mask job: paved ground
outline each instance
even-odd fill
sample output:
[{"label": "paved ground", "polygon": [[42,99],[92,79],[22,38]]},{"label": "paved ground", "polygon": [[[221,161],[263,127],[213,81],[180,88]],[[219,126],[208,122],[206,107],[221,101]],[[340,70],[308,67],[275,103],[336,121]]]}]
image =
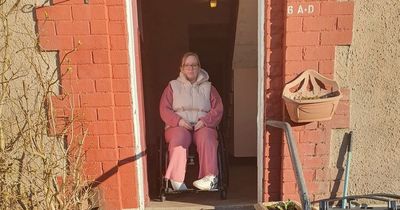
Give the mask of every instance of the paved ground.
[{"label": "paved ground", "polygon": [[173,195],[168,195],[166,201],[162,202],[154,200],[150,202],[150,205],[145,209],[150,210],[173,209],[198,210],[219,209],[223,210],[227,209],[240,210],[250,210],[254,209],[254,204],[256,203],[257,195],[257,169],[255,163],[238,163],[230,167],[230,184],[226,200],[221,200],[219,192],[197,192],[184,193]]}]

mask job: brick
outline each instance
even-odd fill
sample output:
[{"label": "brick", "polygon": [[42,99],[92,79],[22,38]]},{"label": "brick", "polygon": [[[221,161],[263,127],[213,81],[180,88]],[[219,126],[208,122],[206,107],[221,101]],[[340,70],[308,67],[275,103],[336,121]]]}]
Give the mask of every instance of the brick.
[{"label": "brick", "polygon": [[265,10],[265,15],[267,19],[268,20],[274,22],[280,21],[283,20],[283,4],[282,4],[271,7],[267,7]]},{"label": "brick", "polygon": [[89,22],[87,21],[57,21],[56,24],[56,30],[58,35],[74,35],[89,34],[90,32]]},{"label": "brick", "polygon": [[297,32],[302,31],[302,26],[303,18],[299,17],[289,17],[287,18],[286,19],[286,31],[289,32]]},{"label": "brick", "polygon": [[337,29],[340,30],[352,30],[353,26],[353,15],[347,15],[343,16],[338,16],[338,20]]},{"label": "brick", "polygon": [[300,199],[298,193],[282,193],[281,198],[277,199],[280,200],[293,200],[300,201]]},{"label": "brick", "polygon": [[267,63],[266,65],[267,73],[266,71],[267,76],[282,76],[282,64],[281,62],[277,62],[275,63]]},{"label": "brick", "polygon": [[97,119],[97,113],[96,109],[92,108],[76,108],[74,114],[75,112],[75,118],[82,120],[86,121],[84,122],[89,122],[96,121]]},{"label": "brick", "polygon": [[97,93],[98,92],[111,92],[112,90],[112,83],[110,79],[99,79],[95,81],[95,85]]},{"label": "brick", "polygon": [[94,20],[90,21],[90,33],[96,35],[107,35],[108,33],[108,21],[104,20]]},{"label": "brick", "polygon": [[85,175],[93,175],[97,176],[101,174],[102,172],[102,167],[100,162],[84,162],[83,165]]},{"label": "brick", "polygon": [[94,149],[92,150],[87,151],[86,156],[86,160],[89,161],[101,161],[114,160],[118,160],[116,152],[114,149]]},{"label": "brick", "polygon": [[113,80],[113,91],[116,92],[126,92],[130,91],[130,84],[129,79],[116,79],[118,80]]},{"label": "brick", "polygon": [[316,146],[315,154],[318,156],[323,155],[329,155],[330,153],[330,145],[328,144],[322,143],[318,143]]},{"label": "brick", "polygon": [[129,77],[129,71],[128,67],[129,68],[127,64],[120,64],[118,65],[114,65],[112,66],[112,70],[113,78],[119,79],[123,78],[124,79]]},{"label": "brick", "polygon": [[82,4],[82,0],[52,0],[53,5],[71,5],[78,4]]},{"label": "brick", "polygon": [[108,15],[110,20],[125,20],[126,16],[125,18],[125,8],[122,6],[109,6],[108,9]]},{"label": "brick", "polygon": [[109,47],[109,45],[108,36],[104,35],[91,35],[87,36],[74,36],[74,38],[75,46],[79,46],[79,49],[90,49],[94,50],[103,49],[108,49]]},{"label": "brick", "polygon": [[128,120],[132,119],[132,112],[130,107],[116,107],[115,110],[115,119],[118,120]]},{"label": "brick", "polygon": [[349,128],[350,119],[349,114],[344,115],[334,114],[333,118],[332,116],[331,124],[332,128]]},{"label": "brick", "polygon": [[269,20],[268,19],[265,23],[265,32],[266,34],[270,34],[273,36],[271,37],[278,38],[273,34],[276,34],[281,33],[284,29],[284,27],[283,20],[279,21],[279,20],[273,23]]},{"label": "brick", "polygon": [[128,43],[127,42],[127,37],[123,35],[122,36],[118,35],[115,35],[110,37],[110,45],[112,50],[126,50],[127,48]]},{"label": "brick", "polygon": [[133,136],[131,135],[121,134],[116,136],[118,147],[132,147],[134,146],[133,141],[134,143],[133,139]]},{"label": "brick", "polygon": [[83,80],[63,80],[63,81],[62,85],[64,89],[68,90],[68,92],[73,93],[79,93],[83,92],[87,93],[94,92],[95,90],[94,85],[94,81],[89,79],[90,80],[85,79]]},{"label": "brick", "polygon": [[78,77],[81,79],[96,79],[111,78],[111,66],[106,64],[91,64],[89,65],[79,65],[78,68]]},{"label": "brick", "polygon": [[318,72],[322,74],[332,74],[334,70],[334,60],[326,60],[324,61],[320,61],[319,64]]},{"label": "brick", "polygon": [[98,108],[97,110],[98,120],[106,121],[110,120],[114,120],[114,112],[113,108],[109,107],[104,107],[106,108]]},{"label": "brick", "polygon": [[126,50],[114,50],[110,52],[111,63],[114,64],[127,64],[128,62],[128,51]]},{"label": "brick", "polygon": [[282,185],[282,192],[284,193],[293,194],[297,193],[297,186],[296,182],[283,182]]},{"label": "brick", "polygon": [[116,93],[115,95],[114,93],[114,97],[115,105],[118,106],[127,106],[131,105],[131,97],[130,93]]},{"label": "brick", "polygon": [[343,96],[341,100],[342,101],[346,101],[350,100],[350,89],[346,88],[342,88],[340,89]]},{"label": "brick", "polygon": [[44,50],[50,50],[69,49],[73,49],[74,47],[73,42],[73,38],[70,36],[40,36],[39,39],[40,47]]},{"label": "brick", "polygon": [[316,153],[316,144],[312,143],[302,143],[298,144],[298,149],[299,155],[306,155],[308,156],[317,154]]},{"label": "brick", "polygon": [[54,36],[56,34],[55,27],[55,22],[53,21],[37,21],[38,33],[39,36]]},{"label": "brick", "polygon": [[87,107],[96,107],[111,106],[113,105],[113,101],[112,94],[110,93],[97,93],[93,94],[90,94],[80,95],[81,101],[81,105]]},{"label": "brick", "polygon": [[68,54],[68,51],[63,50],[59,52],[60,61],[65,65],[70,64],[72,65],[77,64],[88,64],[92,63],[92,52],[90,51],[82,50],[78,50]]},{"label": "brick", "polygon": [[287,61],[285,64],[285,75],[289,75],[296,74],[296,75],[304,71],[304,70],[311,69],[317,70],[318,68],[318,62],[314,61]]},{"label": "brick", "polygon": [[335,114],[342,115],[350,114],[349,113],[350,109],[350,105],[349,101],[345,101],[341,100],[341,102],[340,100],[336,109]]},{"label": "brick", "polygon": [[133,157],[134,153],[134,149],[132,147],[129,147],[125,148],[119,148],[119,158],[120,160],[125,159],[131,157]]},{"label": "brick", "polygon": [[353,14],[354,8],[354,2],[322,2],[321,5],[321,15],[344,15],[348,14],[349,15]]},{"label": "brick", "polygon": [[352,31],[350,30],[346,31],[342,31],[328,32],[322,32],[321,35],[321,45],[346,45],[351,43],[352,39]]},{"label": "brick", "polygon": [[298,61],[302,60],[303,55],[302,54],[302,47],[287,47],[285,53],[285,60],[288,61]]},{"label": "brick", "polygon": [[303,159],[303,169],[316,169],[324,167],[326,167],[329,161],[329,156],[315,156],[313,157],[309,156],[305,156]]},{"label": "brick", "polygon": [[97,135],[101,135],[114,134],[114,123],[111,121],[100,121],[96,122],[92,122],[88,124],[88,133],[90,134]]},{"label": "brick", "polygon": [[323,46],[319,47],[305,47],[303,53],[304,51],[304,59],[307,60],[333,60],[335,55],[335,48],[330,46]]},{"label": "brick", "polygon": [[124,5],[124,0],[107,0],[106,3],[108,5]]},{"label": "brick", "polygon": [[298,2],[291,2],[287,4],[287,8],[285,9],[285,13],[286,13],[288,17],[294,17],[299,16],[303,17],[314,16],[318,16],[320,13],[320,3],[318,2],[300,2],[296,1]]},{"label": "brick", "polygon": [[300,132],[300,142],[305,143],[317,143],[324,142],[324,136],[322,132],[323,131],[317,130],[306,130],[302,132]]},{"label": "brick", "polygon": [[281,33],[272,35],[267,35],[265,36],[265,40],[268,44],[269,42],[269,47],[272,48],[281,48],[282,46],[282,40],[283,34]]},{"label": "brick", "polygon": [[120,134],[129,134],[133,133],[133,128],[132,121],[130,120],[125,120],[123,121],[117,121],[117,133]]},{"label": "brick", "polygon": [[282,54],[283,52],[281,48],[275,48],[271,49],[268,49],[266,53],[267,53],[267,58],[266,56],[267,62],[281,62],[282,60],[283,54]]},{"label": "brick", "polygon": [[[104,173],[111,172],[111,171],[116,169],[118,166],[118,161],[116,160],[114,161],[103,161],[102,164],[102,168],[104,172]],[[115,150],[113,151],[117,152],[117,150]]]},{"label": "brick", "polygon": [[76,5],[72,6],[72,16],[74,20],[105,20],[107,16],[107,11],[105,6],[101,5],[89,5],[91,6],[85,5]]},{"label": "brick", "polygon": [[319,17],[310,17],[304,18],[303,23],[303,31],[331,31],[336,29],[337,18],[335,17],[323,17],[317,16]]},{"label": "brick", "polygon": [[90,4],[94,5],[95,4],[99,4],[104,5],[106,1],[107,0],[90,0]]},{"label": "brick", "polygon": [[[293,169],[293,163],[292,163],[288,153],[285,153],[285,156],[282,162],[282,169]],[[285,148],[287,148],[286,146]]]},{"label": "brick", "polygon": [[126,27],[125,22],[121,21],[110,21],[109,24],[109,34],[112,35],[122,35],[126,34]]},{"label": "brick", "polygon": [[77,79],[77,66],[75,65],[68,65],[61,64],[59,67],[60,78],[62,85],[64,81],[65,80],[70,80]]},{"label": "brick", "polygon": [[37,20],[47,20],[45,21],[54,20],[72,20],[71,6],[63,5],[56,6],[58,5],[54,5],[52,6],[36,8],[36,16]]},{"label": "brick", "polygon": [[106,64],[110,63],[110,55],[109,50],[94,50],[92,54],[93,54],[93,62],[97,64]]},{"label": "brick", "polygon": [[113,135],[102,135],[99,137],[100,147],[101,148],[116,148],[115,136]]},{"label": "brick", "polygon": [[288,32],[286,35],[286,43],[285,41],[286,46],[311,46],[318,45],[319,43],[319,33],[317,32]]}]

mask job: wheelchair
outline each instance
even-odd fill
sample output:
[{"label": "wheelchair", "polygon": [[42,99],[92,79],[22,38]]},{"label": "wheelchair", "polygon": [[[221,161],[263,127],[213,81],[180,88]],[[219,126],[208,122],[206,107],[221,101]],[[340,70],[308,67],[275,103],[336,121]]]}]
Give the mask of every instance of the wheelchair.
[{"label": "wheelchair", "polygon": [[[218,169],[219,171],[217,188],[205,192],[220,192],[220,198],[224,201],[227,197],[227,192],[229,184],[229,179],[228,160],[223,135],[221,129],[217,127],[218,138],[217,159]],[[168,194],[173,194],[191,192],[199,192],[204,191],[196,189],[190,185],[188,185],[188,190],[182,191],[177,191],[172,189],[170,185],[168,180],[164,178],[165,173],[168,165],[169,160],[168,145],[165,140],[164,133],[164,129],[163,131],[160,140],[159,155],[161,187],[160,188],[160,200],[161,202],[165,201]],[[195,175],[196,169],[198,170],[198,156],[196,147],[193,142],[188,149],[186,172],[186,177],[191,174],[191,175]]]}]

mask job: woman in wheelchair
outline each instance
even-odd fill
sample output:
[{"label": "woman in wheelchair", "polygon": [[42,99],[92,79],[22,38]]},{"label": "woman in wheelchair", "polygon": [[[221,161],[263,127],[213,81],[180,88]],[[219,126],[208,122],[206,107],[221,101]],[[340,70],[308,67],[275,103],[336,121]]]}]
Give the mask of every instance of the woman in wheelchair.
[{"label": "woman in wheelchair", "polygon": [[165,138],[168,145],[169,159],[169,163],[166,171],[165,178],[169,180],[174,190],[188,190],[184,183],[186,168],[187,152],[192,141],[196,144],[199,159],[199,171],[198,180],[194,181],[192,185],[201,190],[211,190],[217,187],[218,166],[217,161],[218,136],[216,128],[222,118],[223,110],[222,100],[215,87],[212,86],[207,72],[201,68],[199,57],[196,53],[189,52],[184,54],[181,60],[180,72],[178,78],[169,82],[162,95],[160,102],[160,115],[165,124]]}]

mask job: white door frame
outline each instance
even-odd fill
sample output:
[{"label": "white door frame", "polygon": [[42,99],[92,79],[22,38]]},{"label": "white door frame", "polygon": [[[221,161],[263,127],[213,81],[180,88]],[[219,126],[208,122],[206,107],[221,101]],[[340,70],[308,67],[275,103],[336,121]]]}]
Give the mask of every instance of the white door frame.
[{"label": "white door frame", "polygon": [[257,127],[257,202],[260,203],[263,201],[263,190],[264,184],[263,186],[264,163],[264,143],[263,139],[264,135],[264,82],[265,78],[264,71],[264,58],[265,53],[264,36],[264,23],[265,19],[264,12],[265,0],[258,0],[258,96]]},{"label": "white door frame", "polygon": [[[263,195],[264,153],[264,145],[263,141],[264,133],[264,77],[265,79],[264,70],[264,58],[265,53],[264,44],[264,23],[265,19],[264,12],[265,0],[258,0],[258,90],[257,133],[257,202],[263,202]],[[135,56],[135,39],[139,39],[139,37],[135,37],[133,17],[134,12],[138,13],[138,11],[133,11],[131,0],[125,0],[127,20],[128,42],[129,65],[131,86],[132,113],[134,126],[134,134],[135,140],[134,145],[134,154],[136,155],[142,153],[141,136],[141,128],[136,125],[140,125],[140,119],[144,116],[139,116],[139,114],[145,114],[139,112],[139,108],[138,85],[136,78],[137,72],[136,65],[138,56]],[[144,209],[145,207],[144,203],[145,199],[144,190],[145,183],[144,182],[144,164],[141,158],[139,158],[136,163],[137,168],[138,198],[139,209]]]},{"label": "white door frame", "polygon": [[[133,10],[132,4],[137,3],[137,1],[125,0],[126,20],[127,27],[128,45],[129,68],[130,78],[130,84],[132,107],[132,114],[134,133],[134,143],[133,141],[134,149],[134,156],[139,156],[144,152],[141,144],[143,136],[141,133],[141,126],[140,119],[144,119],[144,113],[141,113],[139,107],[139,89],[142,89],[138,85],[137,77],[138,71],[136,67],[138,57],[135,53],[138,46],[135,45],[135,41],[141,37],[136,37],[135,30],[134,16],[134,12],[139,12]],[[139,205],[137,209],[145,209],[145,198],[144,191],[145,187],[144,178],[144,167],[143,157],[139,157],[136,161],[137,181],[137,189],[138,203]],[[136,4],[136,8],[138,8]],[[134,177],[131,178],[134,179]]]}]

